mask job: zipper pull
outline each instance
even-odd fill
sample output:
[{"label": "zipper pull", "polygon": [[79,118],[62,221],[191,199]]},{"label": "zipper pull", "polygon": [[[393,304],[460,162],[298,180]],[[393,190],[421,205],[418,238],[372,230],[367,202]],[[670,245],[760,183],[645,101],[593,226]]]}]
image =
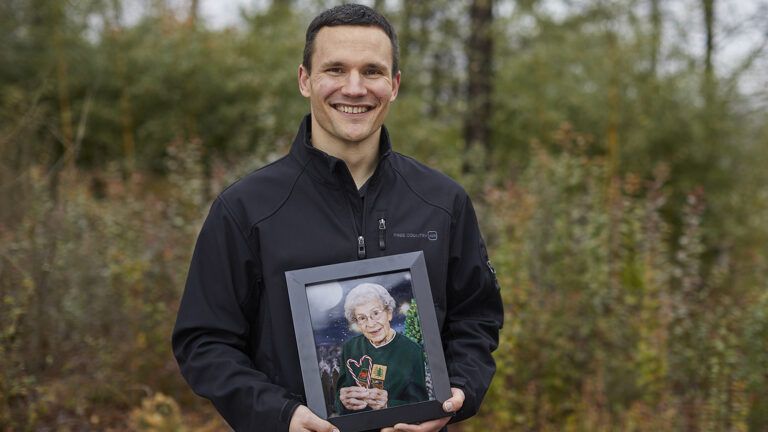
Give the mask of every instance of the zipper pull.
[{"label": "zipper pull", "polygon": [[363,236],[362,235],[358,237],[358,259],[363,259],[366,257],[365,240]]},{"label": "zipper pull", "polygon": [[386,248],[386,222],[384,218],[380,218],[378,222],[379,222],[379,246],[381,250],[385,250]]}]

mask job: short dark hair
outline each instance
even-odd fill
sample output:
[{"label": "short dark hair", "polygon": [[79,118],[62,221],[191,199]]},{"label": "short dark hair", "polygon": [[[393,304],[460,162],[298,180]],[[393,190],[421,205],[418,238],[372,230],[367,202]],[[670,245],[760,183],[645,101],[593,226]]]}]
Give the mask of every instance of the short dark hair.
[{"label": "short dark hair", "polygon": [[312,20],[307,29],[303,57],[303,66],[311,73],[311,59],[314,49],[314,42],[318,32],[324,27],[329,27],[346,25],[359,26],[370,26],[380,28],[390,39],[392,51],[392,75],[394,76],[399,70],[399,52],[397,36],[392,26],[385,17],[373,9],[367,6],[358,4],[345,4],[326,10]]}]

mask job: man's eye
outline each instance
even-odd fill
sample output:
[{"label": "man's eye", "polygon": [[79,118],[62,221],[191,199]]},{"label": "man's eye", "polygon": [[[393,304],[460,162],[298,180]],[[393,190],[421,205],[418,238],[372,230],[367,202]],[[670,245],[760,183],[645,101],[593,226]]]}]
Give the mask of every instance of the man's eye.
[{"label": "man's eye", "polygon": [[336,74],[342,73],[342,69],[338,67],[327,68],[326,71],[327,73]]},{"label": "man's eye", "polygon": [[377,76],[382,74],[382,72],[380,70],[376,69],[370,69],[366,71],[365,74],[369,76]]}]

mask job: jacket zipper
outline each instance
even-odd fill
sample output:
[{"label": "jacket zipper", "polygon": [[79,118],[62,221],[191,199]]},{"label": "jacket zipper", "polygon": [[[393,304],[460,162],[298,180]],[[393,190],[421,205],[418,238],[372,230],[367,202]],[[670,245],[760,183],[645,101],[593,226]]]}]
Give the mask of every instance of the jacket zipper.
[{"label": "jacket zipper", "polygon": [[365,201],[363,197],[362,200],[363,207],[362,213],[363,215],[361,223],[361,231],[363,232],[358,231],[357,221],[353,207],[352,203],[348,199],[347,202],[351,219],[353,230],[357,238],[357,255],[358,259],[363,259],[367,257],[366,248],[364,235],[365,231]]},{"label": "jacket zipper", "polygon": [[[348,200],[348,205],[352,219],[353,229],[357,237],[357,255],[358,259],[365,259],[367,255],[365,240],[366,212],[365,194],[361,199],[361,208],[362,206],[361,216],[360,231],[358,231],[358,226],[354,210],[352,203]],[[379,245],[382,251],[386,248],[385,234],[386,230],[386,222],[382,216],[379,221]],[[352,180],[351,173],[347,170],[350,180]]]},{"label": "jacket zipper", "polygon": [[378,221],[379,246],[380,250],[385,250],[386,248],[386,221],[384,217],[381,217]]},{"label": "jacket zipper", "polygon": [[358,259],[362,259],[366,258],[366,253],[365,240],[364,236],[366,231],[365,230],[366,211],[365,202],[365,195],[361,199],[362,214],[361,223],[361,233],[358,233]]},{"label": "jacket zipper", "polygon": [[365,240],[363,236],[359,234],[358,239],[358,259],[363,259],[366,257]]}]

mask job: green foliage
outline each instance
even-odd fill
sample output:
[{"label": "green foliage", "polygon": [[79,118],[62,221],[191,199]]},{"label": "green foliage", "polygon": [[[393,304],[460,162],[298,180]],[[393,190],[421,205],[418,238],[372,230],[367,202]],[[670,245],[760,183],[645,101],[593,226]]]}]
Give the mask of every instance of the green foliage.
[{"label": "green foliage", "polygon": [[[71,172],[64,173],[60,187],[63,193],[58,201],[51,201],[45,178],[34,171],[29,178],[34,187],[24,219],[16,231],[4,231],[0,257],[3,264],[0,282],[0,325],[3,354],[0,358],[2,372],[0,424],[13,429],[33,429],[61,417],[87,417],[106,409],[123,408],[137,403],[142,390],[147,386],[178,395],[183,386],[168,347],[168,340],[193,243],[208,201],[204,196],[199,144],[178,142],[168,147],[168,181],[159,181],[135,174],[125,183],[117,170],[89,174],[87,181]],[[101,198],[93,198],[93,188],[102,188]],[[189,403],[190,395],[182,392],[181,397]]]},{"label": "green foliage", "polygon": [[[660,167],[653,178],[644,181],[631,174],[622,179],[608,177],[604,158],[589,156],[589,140],[565,127],[549,144],[561,150],[554,154],[538,147],[519,184],[488,191],[488,203],[506,222],[494,254],[508,310],[497,357],[498,372],[479,417],[465,426],[463,430],[677,430],[691,427],[712,430],[744,429],[761,430],[765,424],[765,374],[744,371],[763,371],[768,339],[764,338],[765,310],[763,286],[735,286],[728,275],[729,255],[725,251],[714,266],[705,268],[704,226],[705,208],[700,192],[690,193],[680,213],[684,224],[679,233],[671,229],[661,213],[671,205],[667,168]],[[742,270],[758,278],[763,266],[753,263]]]}]

